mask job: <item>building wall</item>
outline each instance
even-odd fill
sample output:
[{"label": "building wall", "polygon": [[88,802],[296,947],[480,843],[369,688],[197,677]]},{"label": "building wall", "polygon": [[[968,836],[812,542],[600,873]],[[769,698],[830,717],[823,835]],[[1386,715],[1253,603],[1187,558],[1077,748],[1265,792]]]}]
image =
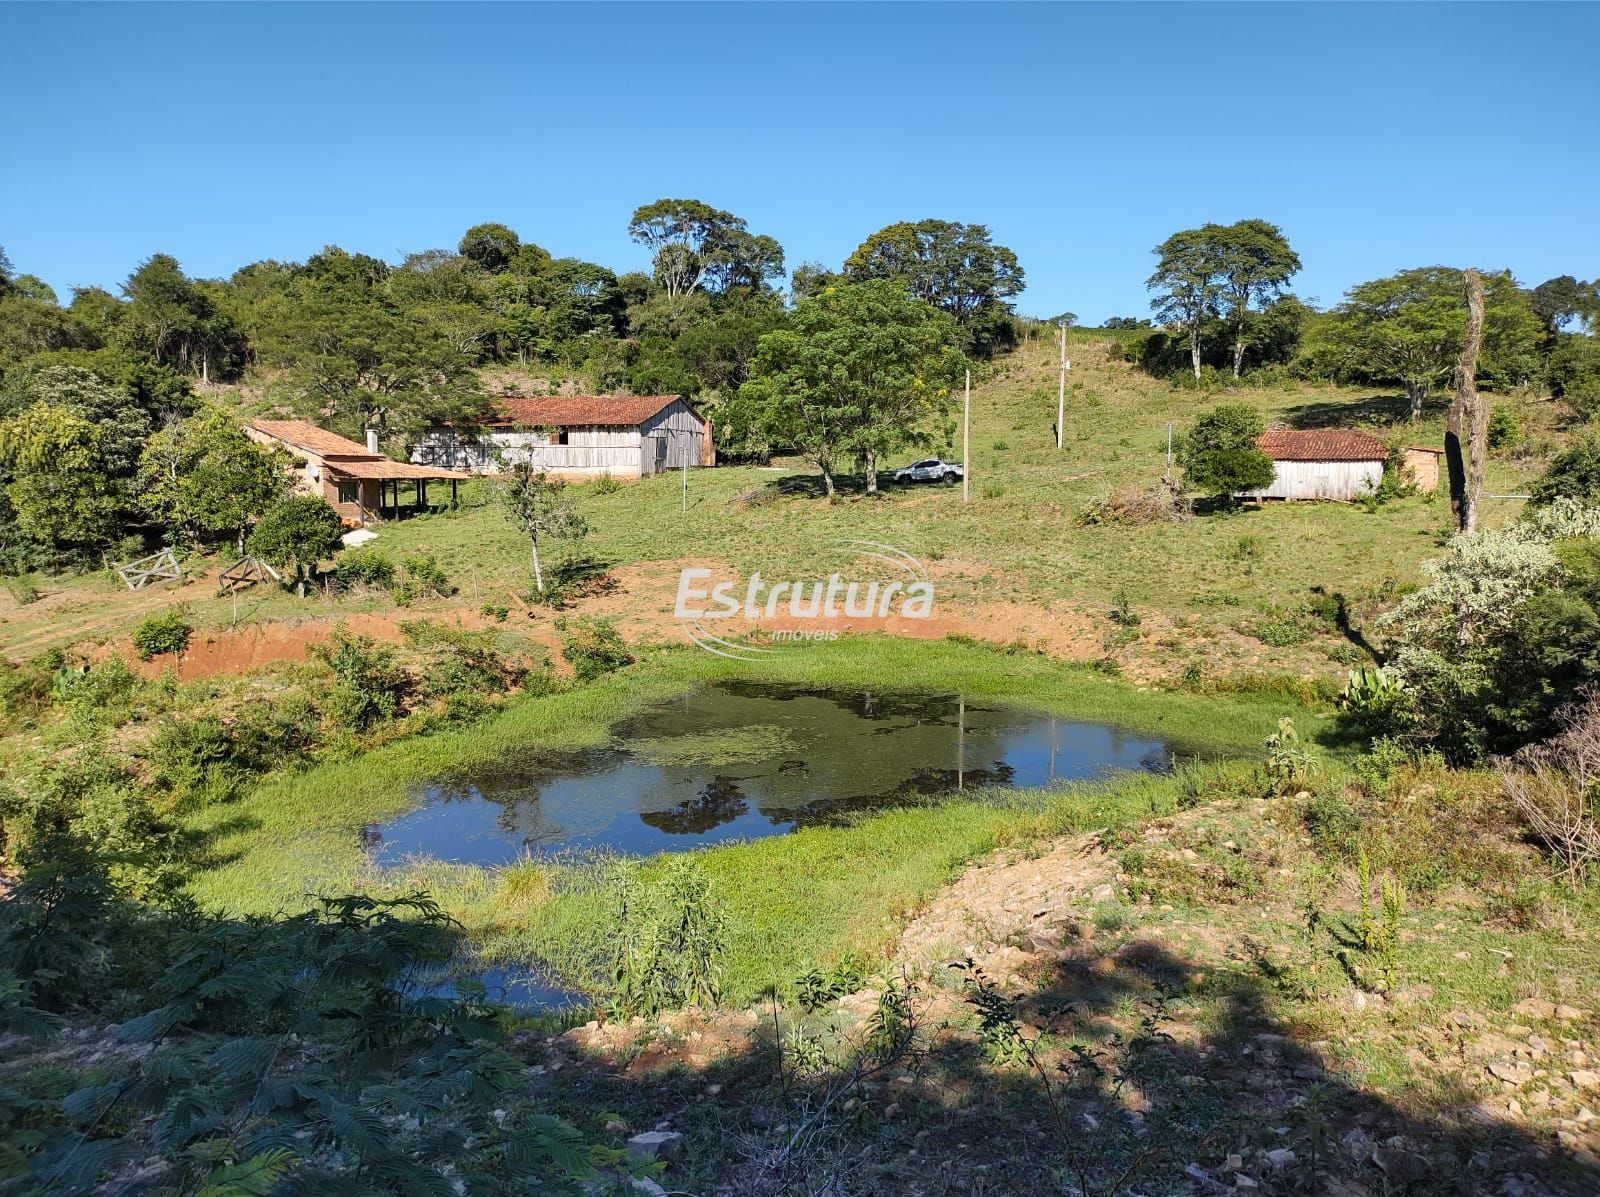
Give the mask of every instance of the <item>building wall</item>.
[{"label": "building wall", "polygon": [[592,426],[565,429],[565,443],[559,443],[559,436],[528,430],[491,430],[470,439],[448,429],[430,429],[412,451],[411,462],[485,474],[498,473],[503,464],[526,460],[555,474],[586,477],[607,473],[621,477],[637,477],[640,471],[639,429]]},{"label": "building wall", "polygon": [[1413,484],[1420,492],[1429,493],[1436,491],[1440,481],[1442,453],[1426,450],[1407,448],[1403,453],[1404,468],[1410,473]]},{"label": "building wall", "polygon": [[705,424],[682,400],[676,400],[641,425],[642,443],[641,473],[648,474],[702,464],[707,433]]},{"label": "building wall", "polygon": [[338,478],[331,476],[324,468],[317,492],[348,525],[361,526],[379,520],[382,499],[380,481],[372,479]]},{"label": "building wall", "polygon": [[1244,493],[1246,497],[1265,499],[1351,501],[1376,489],[1382,479],[1384,463],[1380,460],[1360,462],[1332,462],[1274,461],[1275,480],[1268,488]]}]

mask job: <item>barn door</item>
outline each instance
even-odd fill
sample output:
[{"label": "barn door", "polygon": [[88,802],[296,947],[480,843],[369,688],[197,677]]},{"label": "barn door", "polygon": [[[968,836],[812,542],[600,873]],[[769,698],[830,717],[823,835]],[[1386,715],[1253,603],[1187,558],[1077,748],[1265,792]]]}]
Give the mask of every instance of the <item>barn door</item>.
[{"label": "barn door", "polygon": [[668,457],[668,443],[666,437],[658,434],[652,437],[653,449],[653,473],[661,473],[666,469]]}]

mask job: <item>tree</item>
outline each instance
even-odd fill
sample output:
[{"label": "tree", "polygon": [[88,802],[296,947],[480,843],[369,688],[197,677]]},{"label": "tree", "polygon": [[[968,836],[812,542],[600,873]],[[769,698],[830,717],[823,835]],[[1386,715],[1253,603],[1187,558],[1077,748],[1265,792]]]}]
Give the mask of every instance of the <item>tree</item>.
[{"label": "tree", "polygon": [[248,552],[281,570],[292,570],[297,595],[304,598],[307,573],[314,570],[319,562],[333,556],[340,546],[343,529],[339,516],[321,497],[313,495],[297,495],[284,500],[267,510],[255,524],[247,540]]},{"label": "tree", "polygon": [[767,280],[783,274],[783,250],[773,238],[749,234],[746,220],[693,199],[662,199],[636,209],[628,226],[629,237],[651,250],[654,279],[675,306],[686,296],[703,288],[720,292],[740,285],[759,290]]},{"label": "tree", "polygon": [[1600,437],[1592,433],[1576,439],[1550,463],[1533,488],[1530,507],[1547,507],[1562,499],[1571,499],[1588,506],[1600,505]]},{"label": "tree", "polygon": [[843,274],[853,282],[887,278],[901,283],[912,295],[948,313],[964,331],[969,349],[987,355],[1004,335],[1001,326],[1009,326],[1009,299],[1021,292],[1026,277],[1012,249],[994,244],[989,229],[983,225],[930,219],[889,225],[868,237],[845,261]]},{"label": "tree", "polygon": [[[1312,367],[1340,381],[1397,382],[1404,384],[1413,420],[1419,418],[1432,387],[1452,375],[1465,341],[1467,317],[1461,270],[1438,266],[1408,270],[1351,288],[1344,302],[1316,325],[1307,353]],[[1485,276],[1484,348],[1479,364],[1480,381],[1517,383],[1538,373],[1538,349],[1542,324],[1508,271]]]},{"label": "tree", "polygon": [[960,337],[953,319],[928,303],[910,297],[898,281],[880,280],[861,284],[838,286],[796,304],[786,327],[762,336],[756,355],[754,374],[728,412],[735,440],[753,430],[776,442],[794,444],[821,471],[828,496],[835,493],[834,471],[841,456],[859,455],[865,464],[868,493],[875,492],[877,464],[882,455],[919,437],[945,409],[964,360],[957,347]]},{"label": "tree", "polygon": [[506,269],[516,258],[522,246],[519,236],[506,225],[495,223],[482,223],[469,228],[459,242],[458,252],[484,270],[494,274]]},{"label": "tree", "polygon": [[1481,275],[1470,267],[1463,274],[1464,296],[1468,313],[1465,335],[1454,373],[1455,398],[1449,411],[1446,450],[1452,508],[1458,531],[1469,535],[1476,531],[1487,457],[1488,407],[1477,390],[1477,369],[1482,346],[1485,303]]},{"label": "tree", "polygon": [[1263,430],[1262,418],[1251,408],[1241,405],[1220,405],[1199,418],[1183,442],[1180,461],[1184,468],[1186,486],[1214,494],[1230,502],[1240,492],[1267,487],[1275,478],[1275,469],[1271,460],[1255,443]]},{"label": "tree", "polygon": [[212,360],[242,360],[242,337],[229,318],[218,310],[204,289],[187,278],[174,257],[158,253],[142,264],[128,279],[122,289],[128,301],[125,317],[120,323],[120,333],[129,347],[148,354],[155,362],[189,372],[197,368],[203,379],[210,381]]},{"label": "tree", "polygon": [[1573,323],[1584,318],[1592,319],[1600,309],[1600,299],[1597,295],[1597,283],[1581,283],[1571,275],[1563,275],[1544,281],[1531,291],[1529,297],[1530,305],[1552,333],[1564,331]]},{"label": "tree", "polygon": [[1223,227],[1211,222],[1200,229],[1182,231],[1172,235],[1153,251],[1158,257],[1158,268],[1147,281],[1147,288],[1157,292],[1151,306],[1158,320],[1184,329],[1188,337],[1192,371],[1197,381],[1201,376],[1204,326],[1207,320],[1217,318],[1223,293],[1222,256],[1221,251]]},{"label": "tree", "polygon": [[268,510],[285,497],[289,487],[284,456],[268,452],[245,436],[235,417],[220,408],[208,407],[155,433],[146,444],[141,459],[139,486],[141,501],[154,518],[172,531],[181,531],[198,540],[210,536],[231,535],[242,553],[251,518]]},{"label": "tree", "polygon": [[106,469],[109,452],[103,427],[69,406],[37,402],[0,425],[0,456],[11,476],[5,491],[18,527],[26,536],[58,547],[97,548],[114,540],[120,528],[127,497],[121,480]]},{"label": "tree", "polygon": [[1219,272],[1222,280],[1223,315],[1228,324],[1232,338],[1232,373],[1234,378],[1240,378],[1246,348],[1251,343],[1254,318],[1252,303],[1263,309],[1279,297],[1285,284],[1301,267],[1300,260],[1287,241],[1279,227],[1259,219],[1246,219],[1220,229],[1216,234]]},{"label": "tree", "polygon": [[514,461],[501,477],[499,492],[506,514],[528,537],[537,590],[542,594],[546,591],[540,555],[540,542],[549,539],[575,541],[587,535],[588,526],[565,495],[566,483],[524,459]]}]

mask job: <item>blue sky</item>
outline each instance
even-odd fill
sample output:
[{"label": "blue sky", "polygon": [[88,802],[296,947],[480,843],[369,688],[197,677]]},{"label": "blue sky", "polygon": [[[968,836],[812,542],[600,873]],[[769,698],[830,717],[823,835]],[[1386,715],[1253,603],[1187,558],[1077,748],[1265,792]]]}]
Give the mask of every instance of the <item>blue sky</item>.
[{"label": "blue sky", "polygon": [[632,208],[662,196],[693,196],[737,213],[784,244],[791,266],[808,259],[834,266],[869,233],[894,220],[931,217],[984,223],[1019,255],[1029,280],[1018,309],[1034,314],[1145,315],[1152,247],[1177,228],[1257,216],[1282,224],[1306,265],[1295,289],[1328,304],[1357,281],[1432,262],[1511,269],[1529,285],[1558,273],[1600,277],[1600,92],[1594,72],[1600,5],[775,5],[642,6],[0,5],[7,101],[0,122],[0,240],[16,267],[56,286],[116,285],[149,253],[173,253],[191,274],[217,277],[258,258],[302,259],[329,243],[385,257],[455,242],[470,223],[499,219],[550,250],[629,270],[646,263],[624,232]]}]

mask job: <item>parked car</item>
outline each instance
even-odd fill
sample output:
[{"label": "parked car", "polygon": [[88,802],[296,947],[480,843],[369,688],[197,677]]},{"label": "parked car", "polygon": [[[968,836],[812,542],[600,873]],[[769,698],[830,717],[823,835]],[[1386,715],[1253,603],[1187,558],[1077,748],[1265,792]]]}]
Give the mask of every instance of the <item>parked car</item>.
[{"label": "parked car", "polygon": [[962,463],[946,462],[936,457],[924,459],[894,471],[892,477],[895,482],[903,484],[917,482],[938,482],[953,483],[961,480],[964,476],[964,469]]}]

